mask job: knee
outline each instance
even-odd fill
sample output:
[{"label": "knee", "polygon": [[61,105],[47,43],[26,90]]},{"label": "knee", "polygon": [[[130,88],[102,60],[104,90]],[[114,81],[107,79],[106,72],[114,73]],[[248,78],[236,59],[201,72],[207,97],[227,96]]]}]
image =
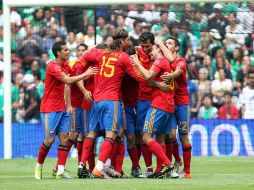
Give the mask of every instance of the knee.
[{"label": "knee", "polygon": [[44,142],[45,145],[49,147],[54,143],[55,139],[55,137],[46,137],[45,141]]},{"label": "knee", "polygon": [[188,136],[188,134],[180,134],[180,138],[181,142],[183,145],[191,143],[190,142]]},{"label": "knee", "polygon": [[75,141],[78,137],[78,133],[76,132],[70,132],[69,135],[69,139],[73,141]]},{"label": "knee", "polygon": [[95,139],[97,135],[97,132],[93,131],[90,131],[87,136],[89,138]]},{"label": "knee", "polygon": [[146,133],[145,133],[142,138],[142,140],[144,144],[148,144],[148,142],[152,139],[150,134]]}]

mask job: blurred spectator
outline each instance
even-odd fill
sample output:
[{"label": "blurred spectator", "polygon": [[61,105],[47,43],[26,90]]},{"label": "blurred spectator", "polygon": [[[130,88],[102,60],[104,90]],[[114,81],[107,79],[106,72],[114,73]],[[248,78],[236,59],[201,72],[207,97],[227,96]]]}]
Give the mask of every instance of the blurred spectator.
[{"label": "blurred spectator", "polygon": [[254,67],[251,67],[247,74],[247,86],[243,88],[243,90],[239,97],[240,98],[241,108],[242,118],[245,119],[254,119],[254,84]]},{"label": "blurred spectator", "polygon": [[221,41],[221,36],[218,30],[216,29],[212,29],[209,31],[210,39],[211,39],[210,44],[208,48],[208,52],[210,56],[214,57],[216,53],[219,48],[223,47],[223,45]]},{"label": "blurred spectator", "polygon": [[14,84],[12,86],[12,121],[15,122],[16,122],[16,116],[17,110],[19,107],[19,95],[20,89],[22,85],[23,80],[22,82],[24,76],[23,73],[19,73],[15,75]]},{"label": "blurred spectator", "polygon": [[129,34],[131,40],[133,45],[136,46],[139,44],[139,36],[141,33],[142,22],[140,21],[135,21],[133,24],[133,29]]},{"label": "blurred spectator", "polygon": [[199,11],[197,10],[194,16],[194,20],[192,21],[191,22],[190,26],[190,30],[193,34],[194,35],[196,36],[200,43],[201,35],[201,31],[202,29],[206,29],[207,27],[207,23],[204,19],[202,14],[201,11]]},{"label": "blurred spectator", "polygon": [[245,42],[246,33],[245,32],[240,24],[237,24],[236,19],[236,13],[230,13],[229,16],[228,21],[229,19],[229,25],[226,26],[225,31],[226,32],[225,37],[224,43],[228,53],[232,55],[233,51],[237,48],[241,47]]},{"label": "blurred spectator", "polygon": [[52,11],[50,7],[45,7],[43,11],[44,11],[44,18],[42,22],[43,36],[43,37],[49,34],[50,32],[50,30],[53,24],[58,24],[59,22],[53,15]]},{"label": "blurred spectator", "polygon": [[194,19],[194,14],[195,10],[190,3],[186,3],[184,6],[184,11],[181,17],[180,23],[185,26],[189,28],[191,24]]},{"label": "blurred spectator", "polygon": [[67,29],[67,32],[74,32],[76,34],[80,32],[84,32],[84,10],[83,8],[73,7],[64,7],[63,12],[63,17],[65,25]]},{"label": "blurred spectator", "polygon": [[232,105],[231,97],[232,99],[231,95],[231,92],[225,92],[224,95],[224,105],[219,108],[219,112],[218,113],[219,119],[238,119],[239,117],[239,111],[233,103]]},{"label": "blurred spectator", "polygon": [[98,35],[96,35],[96,44],[95,43],[95,35],[94,26],[92,25],[88,25],[87,33],[88,34],[84,36],[84,43],[88,46],[92,46],[98,44],[102,43],[103,41],[102,37]]},{"label": "blurred spectator", "polygon": [[217,108],[212,106],[212,99],[210,95],[205,95],[203,99],[203,106],[201,106],[198,112],[198,118],[201,119],[214,119],[218,117],[218,112]]},{"label": "blurred spectator", "polygon": [[21,123],[25,122],[32,123],[37,123],[39,122],[40,114],[40,101],[37,90],[36,90],[34,82],[34,78],[33,75],[29,74],[25,74],[23,78],[22,88],[20,88],[19,101],[18,109],[16,115],[16,120]]},{"label": "blurred spectator", "polygon": [[223,38],[224,38],[225,32],[225,28],[228,24],[228,22],[227,18],[226,18],[222,15],[221,11],[223,7],[221,4],[217,3],[216,4],[215,3],[213,7],[214,9],[214,13],[211,14],[208,18],[208,28],[209,30],[213,29],[217,29],[222,37]]},{"label": "blurred spectator", "polygon": [[39,75],[41,80],[43,80],[44,82],[46,74],[45,70],[40,68],[40,62],[38,60],[34,60],[31,65],[31,69],[27,71],[26,70],[26,74],[30,74],[34,76],[37,75],[35,76]]},{"label": "blurred spectator", "polygon": [[39,34],[39,33],[42,34],[42,33],[39,32],[41,32],[42,22],[43,18],[44,20],[44,14],[43,9],[39,8],[38,8],[34,11],[33,16],[30,21],[31,24],[33,28],[32,32],[33,31],[35,33]]},{"label": "blurred spectator", "polygon": [[212,64],[212,61],[210,56],[209,55],[205,55],[204,58],[203,63],[203,67],[207,69],[208,73],[208,80],[212,81],[213,79],[214,81],[214,74],[215,72],[211,64]]},{"label": "blurred spectator", "polygon": [[213,100],[214,104],[216,104],[218,106],[222,105],[224,101],[224,93],[227,91],[232,92],[233,85],[231,80],[230,79],[226,79],[226,73],[224,69],[222,68],[221,68],[218,70],[219,78],[220,79],[212,81],[211,90],[214,97]]},{"label": "blurred spectator", "polygon": [[19,57],[24,58],[28,56],[31,56],[40,57],[41,54],[43,50],[43,41],[41,37],[37,34],[33,34],[32,31],[32,27],[30,23],[27,23],[25,27],[26,36],[22,38],[19,39],[18,44],[18,48],[17,46],[18,52]]},{"label": "blurred spectator", "polygon": [[198,92],[201,99],[202,99],[205,94],[210,94],[211,92],[211,82],[212,81],[208,80],[208,73],[209,75],[207,68],[201,68],[199,71],[198,89]]},{"label": "blurred spectator", "polygon": [[57,35],[58,37],[56,29],[52,28],[51,28],[49,33],[44,39],[44,51],[48,52],[48,53],[50,52],[52,47],[56,40]]},{"label": "blurred spectator", "polygon": [[236,48],[233,52],[233,57],[230,61],[230,65],[232,66],[232,80],[235,81],[236,81],[237,73],[243,66],[242,59],[243,61],[243,52],[241,48]]},{"label": "blurred spectator", "polygon": [[70,52],[70,56],[69,60],[74,60],[76,56],[76,49],[78,44],[77,43],[75,39],[75,34],[73,32],[69,32],[68,35],[67,43],[66,44]]},{"label": "blurred spectator", "polygon": [[[237,15],[237,19],[238,19],[240,24],[242,25],[243,29],[246,33],[252,34],[254,31],[254,2],[248,1],[250,2],[246,2],[248,3],[248,7],[243,7],[243,6],[239,9],[238,10]],[[245,5],[244,3],[241,5]]]},{"label": "blurred spectator", "polygon": [[219,69],[224,69],[224,70],[226,74],[226,76],[224,76],[228,79],[232,79],[232,75],[231,71],[227,68],[226,69],[226,64],[227,60],[221,56],[220,55],[216,55],[215,61],[216,65],[216,70],[214,74],[214,78],[217,79],[219,79]]},{"label": "blurred spectator", "polygon": [[247,78],[244,76],[246,76],[251,66],[251,64],[250,57],[248,56],[244,56],[243,59],[243,65],[242,69],[240,69],[237,73],[236,81],[236,85],[235,85],[238,90],[238,92],[241,92],[241,89],[247,85],[247,82],[245,78]]}]

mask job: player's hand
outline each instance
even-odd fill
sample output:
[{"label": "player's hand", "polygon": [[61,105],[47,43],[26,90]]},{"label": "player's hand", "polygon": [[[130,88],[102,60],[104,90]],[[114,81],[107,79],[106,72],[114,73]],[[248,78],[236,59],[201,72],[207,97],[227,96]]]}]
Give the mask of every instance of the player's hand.
[{"label": "player's hand", "polygon": [[67,106],[67,108],[66,112],[70,114],[72,114],[74,112],[74,108],[71,106]]},{"label": "player's hand", "polygon": [[159,82],[157,86],[159,89],[165,92],[168,92],[169,90],[169,85],[167,85],[167,84],[163,82]]},{"label": "player's hand", "polygon": [[92,93],[89,91],[85,91],[84,95],[85,99],[89,102],[92,102]]},{"label": "player's hand", "polygon": [[133,62],[134,65],[139,65],[140,63],[140,62],[137,55],[135,54],[136,55],[131,55],[130,57]]},{"label": "player's hand", "polygon": [[155,44],[161,46],[163,43],[164,45],[164,43],[162,39],[158,38],[157,40],[156,38]]},{"label": "player's hand", "polygon": [[164,81],[163,82],[167,83],[172,79],[172,75],[168,72],[166,72],[162,75],[161,76],[160,78]]},{"label": "player's hand", "polygon": [[85,72],[85,74],[84,72],[85,77],[94,75],[98,73],[98,68],[96,67],[89,67]]}]

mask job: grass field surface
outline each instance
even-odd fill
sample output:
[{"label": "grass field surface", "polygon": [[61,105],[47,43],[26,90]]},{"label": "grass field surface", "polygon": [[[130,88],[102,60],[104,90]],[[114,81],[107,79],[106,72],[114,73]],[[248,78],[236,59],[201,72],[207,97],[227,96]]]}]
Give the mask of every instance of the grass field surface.
[{"label": "grass field surface", "polygon": [[[170,190],[215,190],[254,190],[254,157],[193,157],[192,162],[192,171],[193,179],[139,179],[130,177],[127,179],[110,179],[106,180],[102,179],[78,179],[78,178],[66,180],[67,179],[54,179],[51,175],[51,171],[57,160],[53,158],[47,158],[44,165],[43,172],[43,180],[34,180],[34,167],[36,163],[36,159],[22,159],[0,160],[0,190],[70,190],[93,190],[97,189],[104,190],[139,190],[163,190],[161,189]],[[74,176],[77,172],[77,160],[70,158],[67,161],[67,168],[71,171]],[[129,175],[131,163],[128,156],[126,157],[124,163],[124,172]],[[145,163],[141,163],[143,167]]]}]

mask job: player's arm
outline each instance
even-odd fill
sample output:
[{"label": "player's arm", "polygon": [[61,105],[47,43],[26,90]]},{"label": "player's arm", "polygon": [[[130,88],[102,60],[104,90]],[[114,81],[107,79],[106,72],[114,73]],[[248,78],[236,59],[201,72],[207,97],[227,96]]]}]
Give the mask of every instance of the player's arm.
[{"label": "player's arm", "polygon": [[94,75],[98,73],[98,71],[97,67],[89,67],[85,72],[80,75],[76,76],[74,76],[70,77],[64,74],[64,73],[62,74],[63,76],[61,80],[64,83],[68,85],[79,81],[89,76],[90,76]]},{"label": "player's arm", "polygon": [[79,80],[76,84],[80,90],[83,94],[86,100],[90,102],[92,102],[92,93],[85,88],[84,83],[82,80],[80,82]]},{"label": "player's arm", "polygon": [[175,71],[171,73],[167,72],[165,72],[162,76],[161,74],[161,79],[165,82],[167,83],[168,82],[171,80],[176,78],[182,74],[182,71],[180,67],[177,67]]},{"label": "player's arm", "polygon": [[149,80],[155,77],[157,74],[158,73],[154,72],[153,67],[153,65],[150,70],[145,69],[140,62],[137,55],[136,54],[131,56],[130,56],[133,61],[134,65],[138,68],[141,73],[146,80]]},{"label": "player's arm", "polygon": [[155,41],[155,44],[157,44],[161,50],[166,59],[171,63],[175,60],[175,57],[172,52],[169,51],[167,47],[166,47],[161,39],[159,39]]},{"label": "player's arm", "polygon": [[65,110],[69,113],[72,113],[71,97],[71,90],[70,85],[65,85],[64,92],[64,94],[66,105],[67,110]]}]

